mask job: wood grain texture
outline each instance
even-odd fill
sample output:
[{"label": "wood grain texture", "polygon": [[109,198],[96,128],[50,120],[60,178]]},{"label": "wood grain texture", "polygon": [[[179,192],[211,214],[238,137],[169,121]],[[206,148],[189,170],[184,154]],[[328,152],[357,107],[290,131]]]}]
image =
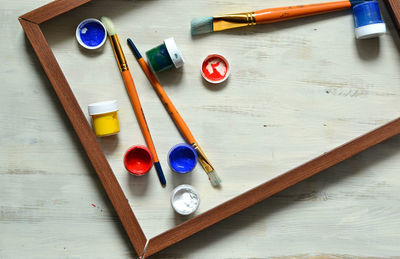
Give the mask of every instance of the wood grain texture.
[{"label": "wood grain texture", "polygon": [[399,32],[400,32],[400,0],[384,0],[392,17],[392,20],[396,27]]},{"label": "wood grain texture", "polygon": [[180,241],[220,221],[263,200],[293,185],[310,177],[363,151],[396,135],[400,134],[400,118],[391,122],[345,144],[290,171],[228,201],[200,215],[185,222],[170,230],[150,239],[145,252],[144,258],[152,255],[175,243]]},{"label": "wood grain texture", "polygon": [[91,1],[91,0],[57,0],[29,12],[21,16],[21,18],[32,22],[38,24],[40,24],[51,19],[71,10],[82,5]]},{"label": "wood grain texture", "polygon": [[21,24],[44,70],[52,85],[54,90],[70,121],[82,145],[106,192],[137,254],[141,255],[147,240],[113,172],[97,142],[94,134],[91,128],[73,94],[66,79],[53,54],[39,26],[39,25],[20,19]]}]

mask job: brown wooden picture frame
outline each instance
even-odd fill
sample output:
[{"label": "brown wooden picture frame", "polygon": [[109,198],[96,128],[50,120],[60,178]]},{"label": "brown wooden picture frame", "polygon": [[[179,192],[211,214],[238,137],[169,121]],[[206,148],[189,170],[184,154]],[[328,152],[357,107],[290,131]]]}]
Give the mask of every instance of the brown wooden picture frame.
[{"label": "brown wooden picture frame", "polygon": [[[142,230],[105,156],[96,140],[95,136],[71,89],[59,65],[40,28],[40,24],[91,1],[92,0],[57,0],[18,17],[19,21],[39,60],[81,143],[100,180],[102,185],[116,212],[138,256],[144,258],[152,255],[204,229],[277,193],[326,169],[347,159],[367,149],[400,133],[400,117],[374,130],[328,152],[306,163],[256,187],[171,229],[148,240]],[[393,21],[398,31],[400,31],[400,0],[385,0],[388,9],[392,16]]]}]

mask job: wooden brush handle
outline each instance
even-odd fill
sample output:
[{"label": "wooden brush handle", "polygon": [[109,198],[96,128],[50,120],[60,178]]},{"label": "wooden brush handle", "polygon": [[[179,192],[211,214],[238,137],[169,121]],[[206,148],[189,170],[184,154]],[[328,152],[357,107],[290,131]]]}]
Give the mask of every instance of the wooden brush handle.
[{"label": "wooden brush handle", "polygon": [[292,19],[309,16],[330,12],[348,9],[351,7],[350,1],[339,1],[335,2],[323,3],[316,4],[304,5],[283,7],[273,8],[260,10],[254,12],[255,16],[256,24],[261,24],[277,22]]},{"label": "wooden brush handle", "polygon": [[138,61],[141,67],[157,93],[168,112],[181,133],[189,144],[195,143],[195,140],[191,132],[183,119],[173,104],[157,79],[153,73],[147,65],[144,59],[140,58]]},{"label": "wooden brush handle", "polygon": [[149,149],[153,157],[155,163],[159,161],[149,129],[145,118],[135,86],[133,79],[129,70],[127,70],[122,72],[123,81],[124,81],[129,97],[140,127],[143,135],[145,139],[147,146]]}]

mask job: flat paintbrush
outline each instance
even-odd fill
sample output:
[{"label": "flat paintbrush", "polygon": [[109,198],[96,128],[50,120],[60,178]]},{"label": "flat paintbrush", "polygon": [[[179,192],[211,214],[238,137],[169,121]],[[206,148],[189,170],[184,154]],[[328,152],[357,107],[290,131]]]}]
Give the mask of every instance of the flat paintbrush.
[{"label": "flat paintbrush", "polygon": [[130,72],[123,52],[117,35],[113,24],[110,18],[102,17],[101,20],[105,26],[111,42],[116,59],[126,87],[126,89],[130,98],[132,106],[136,115],[138,122],[147,145],[153,157],[154,162],[154,166],[158,175],[161,184],[165,186],[166,181],[159,161],[149,129],[147,125],[146,121],[140,102],[136,89],[135,85]]},{"label": "flat paintbrush", "polygon": [[247,12],[221,15],[212,17],[211,16],[207,17],[196,18],[191,21],[191,34],[195,35],[207,33],[215,31],[221,31],[234,28],[249,26],[260,24],[272,23],[282,21],[331,12],[348,9],[360,3],[366,2],[368,0],[348,0],[344,1],[340,1],[314,4],[282,7],[259,10],[260,11]]},{"label": "flat paintbrush", "polygon": [[194,138],[191,132],[183,119],[178,112],[159,82],[156,77],[147,64],[130,38],[128,40],[128,44],[133,52],[140,66],[160,98],[166,109],[172,118],[177,127],[188,143],[196,150],[198,155],[198,159],[208,176],[210,181],[213,186],[218,186],[221,181],[217,174],[215,170]]}]

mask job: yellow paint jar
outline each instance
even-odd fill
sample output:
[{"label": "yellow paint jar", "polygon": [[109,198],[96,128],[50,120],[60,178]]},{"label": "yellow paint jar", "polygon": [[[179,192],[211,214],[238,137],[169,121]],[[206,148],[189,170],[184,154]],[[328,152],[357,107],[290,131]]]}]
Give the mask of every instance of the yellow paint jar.
[{"label": "yellow paint jar", "polygon": [[107,101],[90,104],[88,106],[88,112],[92,119],[92,125],[95,133],[97,137],[102,137],[109,136],[117,134],[120,130],[118,117],[117,113],[119,109],[118,104],[116,100]]}]

